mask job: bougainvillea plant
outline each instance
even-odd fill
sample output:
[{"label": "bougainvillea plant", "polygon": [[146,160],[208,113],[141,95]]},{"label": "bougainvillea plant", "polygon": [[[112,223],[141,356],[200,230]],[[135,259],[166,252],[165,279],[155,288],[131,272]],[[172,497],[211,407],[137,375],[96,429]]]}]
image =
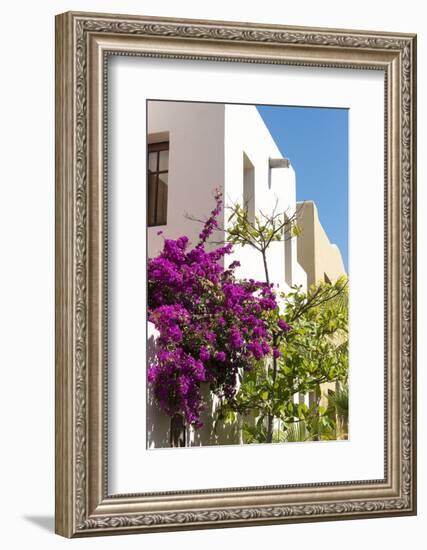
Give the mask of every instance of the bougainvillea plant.
[{"label": "bougainvillea plant", "polygon": [[[222,194],[218,191],[215,195],[216,204],[200,233],[198,243],[191,248],[188,237],[184,236],[174,240],[165,238],[162,253],[148,261],[148,320],[154,324],[159,333],[156,357],[148,369],[148,381],[163,412],[168,416],[181,415],[187,423],[199,428],[202,424],[200,416],[204,406],[200,383],[208,382],[211,392],[231,400],[237,391],[239,374],[252,369],[255,362],[277,352],[272,346],[271,314],[277,310],[277,300],[272,285],[258,281],[237,279],[234,272],[239,262],[232,262],[226,270],[223,266],[224,258],[233,252],[231,243],[206,251],[207,240],[218,227],[217,219],[222,207]],[[276,330],[288,331],[289,327],[281,320]]]}]

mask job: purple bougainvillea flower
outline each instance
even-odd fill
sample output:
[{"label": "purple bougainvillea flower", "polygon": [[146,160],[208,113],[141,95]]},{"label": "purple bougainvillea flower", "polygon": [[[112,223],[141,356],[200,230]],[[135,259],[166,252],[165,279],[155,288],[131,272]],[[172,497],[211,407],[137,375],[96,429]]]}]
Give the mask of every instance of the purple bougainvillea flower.
[{"label": "purple bougainvillea flower", "polygon": [[[219,191],[215,195],[216,204],[199,235],[200,240],[193,248],[189,248],[189,238],[183,235],[177,239],[165,239],[162,252],[148,261],[148,320],[154,324],[159,333],[157,340],[158,351],[149,366],[147,377],[156,399],[164,413],[170,416],[178,413],[184,416],[186,422],[198,428],[202,425],[200,416],[204,406],[201,388],[202,382],[208,382],[211,389],[220,397],[233,398],[237,391],[239,369],[250,371],[254,365],[254,360],[259,360],[272,353],[272,339],[267,313],[277,307],[276,296],[272,285],[252,280],[238,279],[235,275],[235,270],[240,264],[236,261],[230,263],[228,269],[223,269],[224,257],[232,253],[232,245],[228,243],[208,252],[205,247],[206,241],[218,227],[217,218],[222,208],[222,195]],[[278,325],[283,331],[291,330],[287,324],[279,320]]]},{"label": "purple bougainvillea flower", "polygon": [[274,347],[272,351],[273,357],[277,359],[278,358],[281,356],[281,352],[276,348]]},{"label": "purple bougainvillea flower", "polygon": [[230,344],[232,348],[239,349],[243,347],[244,341],[242,336],[238,327],[235,326],[231,328],[230,333]]},{"label": "purple bougainvillea flower", "polygon": [[204,347],[201,347],[199,354],[200,359],[203,361],[205,361],[209,360],[211,356],[210,352],[207,347],[203,346]]},{"label": "purple bougainvillea flower", "polygon": [[278,325],[281,330],[285,332],[289,332],[291,330],[291,326],[286,323],[283,319],[279,319],[278,324]]}]

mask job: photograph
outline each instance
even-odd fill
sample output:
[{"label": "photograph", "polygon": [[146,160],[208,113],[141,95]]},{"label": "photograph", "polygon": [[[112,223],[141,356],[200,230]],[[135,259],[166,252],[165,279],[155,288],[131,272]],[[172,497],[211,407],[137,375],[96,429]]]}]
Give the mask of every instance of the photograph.
[{"label": "photograph", "polygon": [[146,449],[186,447],[349,440],[349,339],[348,194],[348,109],[270,105],[233,104],[149,99],[147,103],[147,374]]}]

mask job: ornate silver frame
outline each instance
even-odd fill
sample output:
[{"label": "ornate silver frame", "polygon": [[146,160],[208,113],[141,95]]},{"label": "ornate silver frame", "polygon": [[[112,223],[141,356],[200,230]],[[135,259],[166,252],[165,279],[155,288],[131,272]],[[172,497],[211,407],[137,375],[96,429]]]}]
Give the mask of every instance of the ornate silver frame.
[{"label": "ornate silver frame", "polygon": [[[416,162],[415,122],[416,116],[416,36],[410,34],[304,28],[210,21],[203,21],[69,12],[56,17],[56,511],[56,532],[67,537],[185,529],[194,529],[416,514],[416,326],[416,199],[415,190]],[[106,61],[107,55],[133,55],[253,63],[294,64],[305,66],[382,69],[385,73],[386,259],[386,366],[385,479],[359,482],[311,484],[307,485],[125,495],[108,495],[106,479],[105,290],[105,174]]]}]

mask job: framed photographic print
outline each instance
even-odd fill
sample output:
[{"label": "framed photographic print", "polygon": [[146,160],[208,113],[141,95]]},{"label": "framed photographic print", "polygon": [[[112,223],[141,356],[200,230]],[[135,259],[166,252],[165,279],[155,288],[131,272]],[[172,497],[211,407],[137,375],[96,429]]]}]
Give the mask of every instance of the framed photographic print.
[{"label": "framed photographic print", "polygon": [[416,288],[415,179],[416,37],[410,34],[306,28],[69,12],[56,17],[56,533],[68,537],[406,515],[416,514],[415,292]]}]

